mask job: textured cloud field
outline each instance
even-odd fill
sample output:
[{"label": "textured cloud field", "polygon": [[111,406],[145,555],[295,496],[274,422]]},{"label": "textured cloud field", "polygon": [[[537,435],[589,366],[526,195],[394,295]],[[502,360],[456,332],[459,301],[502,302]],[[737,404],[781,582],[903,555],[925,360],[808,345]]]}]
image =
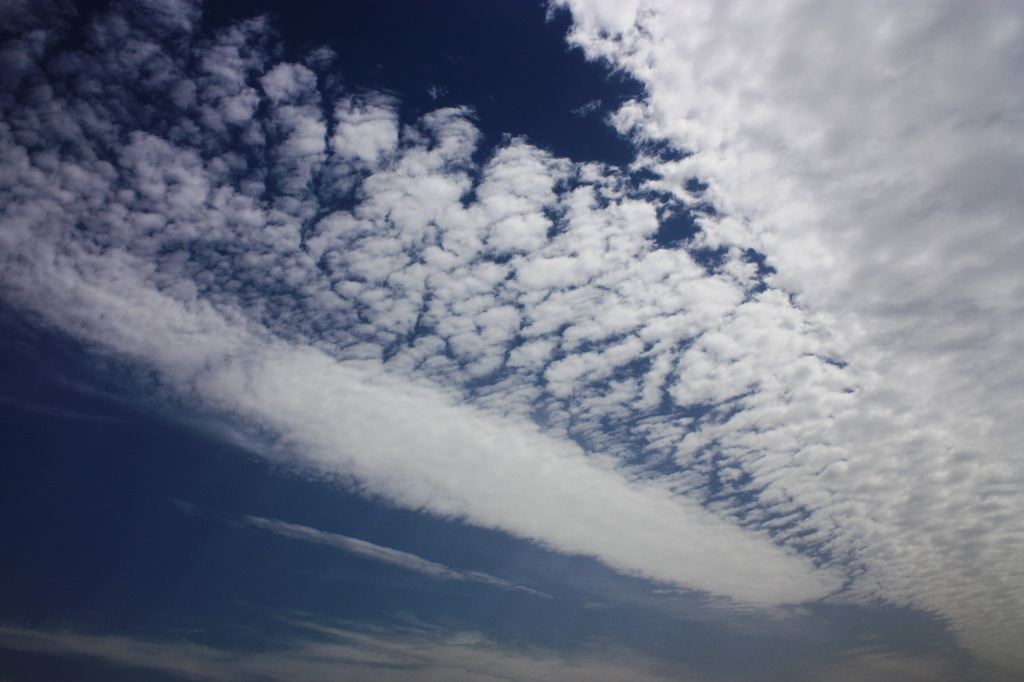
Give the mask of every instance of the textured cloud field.
[{"label": "textured cloud field", "polygon": [[[562,159],[514,135],[487,145],[469,108],[443,108],[406,122],[395,94],[347,87],[335,76],[328,48],[283,62],[268,19],[249,20],[210,34],[198,31],[199,9],[185,3],[133,3],[80,27],[53,6],[3,6],[0,273],[5,305],[146,376],[157,395],[275,441],[270,457],[332,477],[398,505],[503,530],[560,551],[594,556],[617,570],[761,607],[818,600],[909,606],[939,615],[975,655],[1005,671],[1024,669],[1017,643],[1024,632],[1024,528],[1021,413],[1024,174],[1024,13],[1020,4],[644,3],[567,2],[576,24],[570,41],[645,83],[647,94],[613,114],[613,123],[639,150],[629,169]],[[694,235],[672,240],[666,226],[686,215],[696,218]],[[295,538],[301,527],[255,516],[251,524]],[[339,537],[305,528],[306,541],[337,544]]]},{"label": "textured cloud field", "polygon": [[[832,449],[821,454],[813,483],[802,485],[790,460],[782,471],[769,464],[778,453],[760,433],[753,441],[745,424],[760,425],[747,410],[705,432],[707,440],[736,451],[758,480],[808,503],[811,526],[838,541],[863,568],[848,593],[909,603],[941,613],[975,651],[1020,665],[1022,572],[1021,495],[1022,328],[1024,179],[1024,49],[1020,40],[1024,17],[1020,3],[687,3],[676,6],[631,3],[569,2],[577,22],[573,42],[644,80],[649,95],[618,110],[614,123],[637,140],[664,140],[693,153],[680,160],[638,159],[662,177],[656,184],[687,199],[685,179],[698,176],[708,187],[698,199],[713,203],[719,215],[702,218],[700,239],[710,246],[750,246],[762,251],[777,270],[771,283],[793,294],[800,305],[826,318],[859,385],[856,397],[828,430]],[[798,461],[809,451],[791,449]]]}]

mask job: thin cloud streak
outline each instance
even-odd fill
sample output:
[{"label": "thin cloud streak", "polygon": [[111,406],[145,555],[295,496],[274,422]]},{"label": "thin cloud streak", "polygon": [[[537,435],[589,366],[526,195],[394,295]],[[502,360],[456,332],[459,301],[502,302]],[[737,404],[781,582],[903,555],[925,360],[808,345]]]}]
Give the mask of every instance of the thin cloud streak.
[{"label": "thin cloud streak", "polygon": [[550,599],[551,595],[478,571],[462,571],[423,558],[414,554],[379,545],[363,540],[278,520],[247,515],[242,517],[242,521],[251,526],[272,532],[277,535],[305,542],[324,545],[340,549],[365,559],[394,566],[426,575],[435,578],[462,581],[476,582],[506,589],[518,591]]},{"label": "thin cloud streak", "polygon": [[[1016,3],[690,3],[571,0],[574,44],[643,80],[647,95],[620,108],[611,121],[637,144],[637,163],[623,169],[559,158],[519,137],[486,148],[470,107],[448,106],[407,121],[395,94],[340,89],[321,48],[300,63],[282,62],[268,18],[240,22],[203,36],[195,3],[115,4],[67,41],[76,18],[18,3],[0,6],[9,27],[0,54],[0,286],[6,308],[75,339],[95,356],[143,373],[152,405],[169,399],[276,443],[269,456],[409,508],[511,533],[559,551],[596,557],[617,571],[760,606],[817,600],[907,606],[938,615],[973,653],[1020,678],[1024,604],[1023,393],[1021,175],[1024,170],[1024,14]],[[844,672],[929,667],[868,650]],[[663,232],[669,217],[692,213],[696,234],[672,241]],[[335,541],[292,526],[290,538]]]},{"label": "thin cloud streak", "polygon": [[11,407],[16,409],[50,417],[65,419],[112,423],[117,423],[116,419],[108,416],[57,408],[21,398],[4,395],[0,395],[0,405]]},{"label": "thin cloud streak", "polygon": [[241,651],[173,640],[147,639],[119,635],[82,633],[71,630],[50,631],[0,625],[0,646],[13,650],[72,657],[89,657],[109,665],[150,670],[190,679],[230,682],[255,679],[289,682],[294,680],[329,681],[344,679],[384,682],[428,681],[459,682],[586,679],[591,680],[676,680],[680,679],[707,680],[679,670],[672,670],[627,651],[582,652],[572,656],[537,649],[519,650],[493,643],[477,633],[418,628],[331,627],[313,623],[293,623],[307,632],[280,642],[268,642],[267,651]]}]

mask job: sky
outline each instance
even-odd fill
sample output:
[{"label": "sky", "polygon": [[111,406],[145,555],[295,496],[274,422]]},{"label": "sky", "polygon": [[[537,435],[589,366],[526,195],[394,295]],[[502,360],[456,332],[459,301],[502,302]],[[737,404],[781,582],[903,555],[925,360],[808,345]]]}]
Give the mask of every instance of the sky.
[{"label": "sky", "polygon": [[1024,676],[1024,361],[1024,2],[505,0],[292,2],[11,0],[0,5],[0,410],[4,468],[0,506],[0,680],[787,680],[1016,680]]}]

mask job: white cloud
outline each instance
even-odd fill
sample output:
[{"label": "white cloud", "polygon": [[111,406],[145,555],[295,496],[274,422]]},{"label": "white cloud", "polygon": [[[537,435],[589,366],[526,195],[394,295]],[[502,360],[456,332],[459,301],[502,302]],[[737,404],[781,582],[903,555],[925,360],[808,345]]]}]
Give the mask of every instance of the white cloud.
[{"label": "white cloud", "polygon": [[273,102],[280,103],[298,99],[302,96],[314,91],[316,87],[316,74],[302,65],[287,63],[281,63],[274,66],[259,79],[264,91]]},{"label": "white cloud", "polygon": [[346,97],[337,103],[335,110],[335,127],[331,142],[332,150],[342,157],[353,157],[374,168],[385,155],[393,152],[397,148],[399,133],[398,119],[395,100],[391,97],[380,94],[367,94]]},{"label": "white cloud", "polygon": [[[1024,555],[1020,554],[1024,498],[1016,493],[1024,479],[1020,458],[1024,333],[1021,329],[1024,249],[1019,230],[1024,201],[1018,182],[1024,171],[1024,13],[1019,3],[614,2],[566,0],[575,17],[573,40],[593,58],[605,58],[644,82],[648,95],[616,113],[616,125],[639,140],[666,140],[691,154],[678,161],[639,160],[663,176],[650,184],[696,202],[685,186],[691,177],[708,184],[700,200],[712,202],[719,213],[700,218],[703,244],[761,251],[776,270],[769,284],[798,297],[800,313],[779,302],[760,320],[746,304],[716,331],[704,334],[681,356],[671,392],[680,403],[730,401],[683,438],[681,457],[716,452],[751,477],[746,489],[759,492],[758,506],[802,508],[808,517],[796,526],[835,555],[866,566],[851,588],[857,599],[881,598],[941,613],[972,651],[1019,672],[1024,666],[1017,643],[1024,632]],[[810,320],[829,333],[828,349],[799,329]],[[811,362],[809,353],[847,364]],[[681,477],[681,486],[701,485],[692,475]],[[845,382],[852,393],[835,392]]]},{"label": "white cloud", "polygon": [[291,539],[334,547],[373,561],[389,564],[438,578],[462,579],[462,574],[443,565],[406,552],[385,547],[361,540],[300,525],[261,517],[245,516],[241,518],[245,523]]}]

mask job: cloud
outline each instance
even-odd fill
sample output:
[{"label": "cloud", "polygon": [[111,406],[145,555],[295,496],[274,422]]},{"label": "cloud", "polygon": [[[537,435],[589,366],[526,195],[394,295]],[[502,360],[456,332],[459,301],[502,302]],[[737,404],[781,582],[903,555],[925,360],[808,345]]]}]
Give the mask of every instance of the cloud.
[{"label": "cloud", "polygon": [[550,595],[528,588],[482,572],[457,570],[410,553],[382,546],[363,540],[278,520],[252,516],[245,516],[241,519],[246,524],[269,531],[280,536],[306,542],[334,547],[368,560],[391,565],[439,579],[476,582],[550,598]]},{"label": "cloud", "polygon": [[[595,556],[619,571],[760,605],[818,599],[842,586],[842,567],[823,568],[751,522],[744,528],[726,511],[712,509],[693,483],[716,472],[713,460],[665,475],[656,468],[672,457],[687,422],[671,419],[670,389],[681,372],[680,351],[701,335],[750,310],[764,312],[757,324],[772,324],[771,314],[796,316],[798,322],[772,332],[773,373],[799,361],[811,368],[806,380],[824,413],[846,388],[825,334],[780,296],[752,299],[754,281],[742,270],[709,270],[684,249],[657,248],[658,213],[671,198],[639,190],[619,169],[556,158],[514,137],[477,159],[481,136],[465,106],[440,109],[400,126],[395,98],[380,93],[326,93],[303,65],[275,62],[265,19],[237,23],[212,36],[159,41],[116,14],[95,16],[85,52],[38,52],[30,36],[9,39],[10,51],[31,55],[10,78],[25,85],[4,93],[0,148],[4,165],[3,280],[6,301],[92,348],[157,378],[146,391],[273,437],[281,460],[345,481],[393,503],[530,538],[559,551]],[[141,64],[160,64],[159,77],[139,79]]]},{"label": "cloud", "polygon": [[[447,107],[406,122],[393,94],[323,89],[308,67],[276,60],[267,20],[244,21],[205,38],[187,26],[191,10],[95,16],[80,51],[61,46],[66,20],[20,8],[13,24],[40,28],[5,38],[0,159],[2,290],[6,304],[156,378],[155,392],[277,440],[276,456],[408,507],[533,539],[559,551],[591,555],[622,572],[763,605],[817,599],[909,605],[940,615],[974,653],[1017,671],[1024,604],[1021,443],[1021,193],[1021,16],[1013,4],[817,4],[572,2],[575,43],[644,80],[648,95],[619,109],[613,120],[641,152],[630,170],[557,158],[517,137],[484,150],[471,108]],[[698,233],[669,249],[656,240],[666,215],[697,210]],[[655,153],[663,140],[677,153]]]},{"label": "cloud", "polygon": [[[566,0],[574,19],[572,41],[593,58],[605,59],[645,83],[646,96],[623,106],[612,118],[643,149],[665,142],[686,154],[640,156],[636,163],[658,176],[648,185],[692,204],[712,202],[716,211],[699,216],[698,242],[736,255],[755,248],[775,270],[767,284],[798,302],[796,317],[783,304],[765,317],[765,297],[686,349],[670,392],[679,403],[702,401],[720,405],[685,435],[680,455],[719,452],[735,469],[729,480],[758,493],[757,504],[735,510],[743,517],[788,509],[795,514],[788,531],[820,543],[826,551],[864,569],[851,585],[853,598],[911,604],[943,615],[972,651],[1018,672],[1024,668],[1017,643],[1024,631],[1024,558],[1018,538],[1024,533],[1019,450],[1024,334],[1020,325],[1023,248],[1019,226],[1024,207],[1018,180],[1024,172],[1022,6],[1011,3],[687,3]],[[834,363],[801,366],[818,351],[792,352],[778,334],[815,318],[831,334]],[[847,381],[848,395],[831,394],[823,411],[812,386],[821,381],[836,387]],[[691,191],[694,178],[707,186],[698,196]]]},{"label": "cloud", "polygon": [[674,680],[684,673],[688,679],[700,680],[681,670],[670,670],[629,651],[583,649],[570,655],[533,648],[519,649],[495,643],[474,632],[460,632],[425,626],[399,628],[327,626],[311,622],[292,622],[297,634],[281,642],[268,642],[263,651],[225,649],[181,640],[146,639],[110,634],[40,630],[0,625],[0,645],[9,649],[54,655],[92,658],[109,665],[152,670],[186,679],[229,681],[253,679],[280,680],[372,680],[376,681],[435,680],[475,682],[485,680]]},{"label": "cloud", "polygon": [[73,410],[58,408],[26,399],[0,394],[0,404],[19,410],[62,419],[79,420],[110,423],[115,423],[117,419],[107,416]]}]

